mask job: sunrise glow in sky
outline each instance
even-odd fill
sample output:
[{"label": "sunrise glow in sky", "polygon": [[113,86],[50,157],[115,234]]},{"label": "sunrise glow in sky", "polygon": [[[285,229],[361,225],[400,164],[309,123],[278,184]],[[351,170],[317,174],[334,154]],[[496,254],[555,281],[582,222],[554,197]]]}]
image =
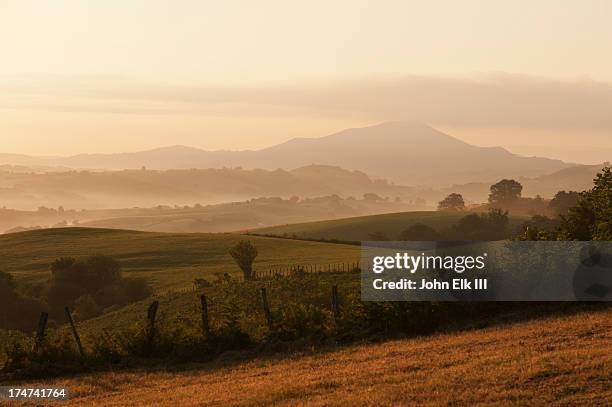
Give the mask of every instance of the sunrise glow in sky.
[{"label": "sunrise glow in sky", "polygon": [[50,1],[0,0],[0,152],[45,155],[142,150],[167,145],[182,144],[209,149],[248,149],[264,147],[296,137],[320,137],[348,127],[363,126],[389,120],[422,120],[468,141],[482,145],[501,145],[523,154],[549,156],[577,162],[602,162],[612,154],[612,93],[612,3],[608,1],[563,2],[546,0],[533,2],[451,1],[321,1],[299,2],[275,1],[152,1],[136,0],[87,2],[63,0]]}]

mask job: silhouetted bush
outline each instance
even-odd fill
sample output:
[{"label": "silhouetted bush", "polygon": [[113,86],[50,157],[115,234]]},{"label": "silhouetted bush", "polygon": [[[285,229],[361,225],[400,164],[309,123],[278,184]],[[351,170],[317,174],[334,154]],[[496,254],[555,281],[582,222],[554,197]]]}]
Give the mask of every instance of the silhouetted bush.
[{"label": "silhouetted bush", "polygon": [[130,301],[139,301],[145,299],[149,297],[154,293],[148,282],[143,278],[127,278],[122,281],[123,288],[126,294]]},{"label": "silhouetted bush", "polygon": [[13,277],[8,273],[0,271],[0,328],[27,331],[32,331],[35,327],[35,320],[43,307],[40,301],[25,296],[17,292]]},{"label": "silhouetted bush", "polygon": [[78,320],[83,320],[91,318],[98,316],[102,314],[103,308],[95,301],[91,295],[85,294],[75,300],[74,305],[74,317]]},{"label": "silhouetted bush", "polygon": [[502,240],[510,237],[511,233],[509,229],[509,221],[508,212],[500,209],[494,208],[483,214],[472,213],[460,219],[456,224],[452,226],[449,232],[449,238],[455,240],[493,241],[498,240]]},{"label": "silhouetted bush", "polygon": [[111,257],[100,255],[96,255],[80,260],[68,257],[58,258],[51,265],[52,278],[45,290],[45,295],[52,316],[59,317],[63,314],[64,307],[76,308],[81,318],[85,315],[94,316],[99,315],[100,310],[115,305],[123,305],[145,299],[151,295],[152,291],[148,283],[143,279],[136,279],[126,278],[122,276],[120,263]]}]

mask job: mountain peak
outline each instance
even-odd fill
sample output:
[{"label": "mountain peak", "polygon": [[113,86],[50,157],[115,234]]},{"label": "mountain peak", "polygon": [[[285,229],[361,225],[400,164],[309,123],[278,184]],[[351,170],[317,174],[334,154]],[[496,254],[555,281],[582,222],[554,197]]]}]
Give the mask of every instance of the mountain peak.
[{"label": "mountain peak", "polygon": [[[209,151],[182,145],[169,146],[141,152],[114,154],[83,155],[42,161],[45,165],[61,165],[73,168],[119,169],[146,167],[150,169],[178,169],[235,167],[271,169],[281,168],[289,169],[316,164],[322,167],[306,167],[300,172],[339,172],[327,166],[334,166],[349,170],[359,170],[375,178],[383,178],[406,185],[448,186],[455,183],[488,182],[503,178],[534,177],[565,168],[569,165],[558,160],[517,156],[502,148],[481,147],[469,144],[418,121],[389,121],[366,127],[348,129],[320,138],[298,138],[264,149],[252,151]],[[34,159],[29,165],[38,162]]]}]

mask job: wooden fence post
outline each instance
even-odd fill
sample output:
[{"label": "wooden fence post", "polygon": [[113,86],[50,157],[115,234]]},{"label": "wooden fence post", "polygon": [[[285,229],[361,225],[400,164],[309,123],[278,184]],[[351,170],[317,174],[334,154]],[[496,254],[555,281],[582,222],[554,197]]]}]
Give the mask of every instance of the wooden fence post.
[{"label": "wooden fence post", "polygon": [[333,284],[332,289],[331,301],[333,316],[337,323],[340,313],[339,301],[338,290],[338,286]]},{"label": "wooden fence post", "polygon": [[159,305],[159,301],[153,301],[155,302],[151,303],[149,307],[147,312],[148,326],[148,337],[149,341],[153,341],[155,334],[155,324],[156,316]]},{"label": "wooden fence post", "polygon": [[269,305],[267,295],[266,288],[262,286],[261,291],[261,296],[263,308],[266,319],[269,329],[272,329],[272,323],[273,323]]},{"label": "wooden fence post", "polygon": [[69,308],[70,307],[65,307],[65,312],[66,316],[71,328],[74,337],[81,357],[84,357],[84,350],[81,341],[80,337],[77,330]]},{"label": "wooden fence post", "polygon": [[204,294],[200,296],[201,306],[202,331],[203,334],[206,338],[209,334],[209,323],[208,308],[207,299],[205,295]]},{"label": "wooden fence post", "polygon": [[37,328],[37,331],[33,350],[36,354],[38,352],[41,346],[45,336],[48,318],[48,312],[41,312]]}]

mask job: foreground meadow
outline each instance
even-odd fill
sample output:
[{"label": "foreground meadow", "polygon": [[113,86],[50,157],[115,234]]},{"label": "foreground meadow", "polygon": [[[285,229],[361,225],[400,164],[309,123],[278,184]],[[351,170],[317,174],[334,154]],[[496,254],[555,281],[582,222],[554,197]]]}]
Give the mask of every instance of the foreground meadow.
[{"label": "foreground meadow", "polygon": [[596,406],[609,405],[612,395],[612,310],[608,308],[600,311],[561,316],[465,332],[353,346],[328,352],[314,350],[310,352],[288,356],[261,358],[242,363],[240,354],[227,355],[214,363],[185,366],[180,370],[137,370],[113,373],[100,373],[26,384],[64,386],[70,387],[72,399],[63,405],[107,406],[190,405],[433,405],[589,405]]}]

